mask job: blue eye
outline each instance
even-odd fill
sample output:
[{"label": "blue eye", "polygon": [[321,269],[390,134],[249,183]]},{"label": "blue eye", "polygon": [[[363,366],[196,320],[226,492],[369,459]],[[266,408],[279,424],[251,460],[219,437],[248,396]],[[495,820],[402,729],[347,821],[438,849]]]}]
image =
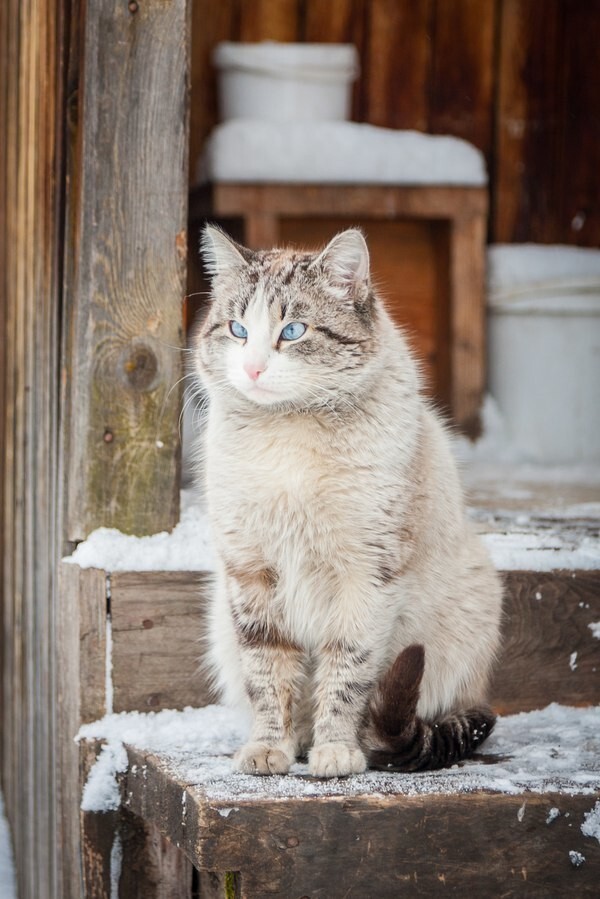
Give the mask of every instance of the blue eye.
[{"label": "blue eye", "polygon": [[300,322],[291,322],[284,327],[280,336],[282,340],[289,341],[293,341],[298,339],[303,336],[307,329],[306,325]]},{"label": "blue eye", "polygon": [[231,332],[234,337],[242,339],[247,339],[248,333],[246,329],[243,325],[236,321],[229,321],[229,327]]}]

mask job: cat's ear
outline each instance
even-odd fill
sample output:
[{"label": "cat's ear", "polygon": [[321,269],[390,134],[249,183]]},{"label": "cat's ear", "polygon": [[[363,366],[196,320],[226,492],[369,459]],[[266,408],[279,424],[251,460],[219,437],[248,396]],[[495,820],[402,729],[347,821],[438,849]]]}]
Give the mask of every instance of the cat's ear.
[{"label": "cat's ear", "polygon": [[366,242],[360,230],[352,228],[342,232],[332,239],[313,264],[322,268],[328,275],[334,284],[343,288],[348,296],[354,295],[358,290],[363,289],[368,285],[370,269],[369,253]]},{"label": "cat's ear", "polygon": [[207,224],[204,229],[201,238],[200,247],[206,270],[211,278],[215,276],[234,269],[240,269],[246,266],[249,260],[250,252],[227,236],[219,227]]}]

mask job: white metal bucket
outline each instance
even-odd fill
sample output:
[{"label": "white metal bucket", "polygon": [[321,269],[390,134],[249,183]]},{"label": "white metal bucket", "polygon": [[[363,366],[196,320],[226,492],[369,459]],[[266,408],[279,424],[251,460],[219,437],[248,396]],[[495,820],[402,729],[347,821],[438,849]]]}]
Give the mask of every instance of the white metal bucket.
[{"label": "white metal bucket", "polygon": [[[589,270],[594,259],[568,247],[567,260],[587,262],[588,272],[581,274],[576,270],[568,277],[563,270],[558,278],[544,282],[538,280],[528,284],[492,287],[488,303],[489,388],[505,419],[508,432],[517,450],[533,462],[548,463],[600,462],[600,274]],[[553,248],[543,247],[550,254]]]},{"label": "white metal bucket", "polygon": [[343,120],[349,118],[351,102],[351,87],[359,69],[357,49],[352,45],[330,44],[241,43],[223,42],[216,46],[213,62],[219,71],[219,110],[222,121],[236,118],[275,121],[288,121]]}]

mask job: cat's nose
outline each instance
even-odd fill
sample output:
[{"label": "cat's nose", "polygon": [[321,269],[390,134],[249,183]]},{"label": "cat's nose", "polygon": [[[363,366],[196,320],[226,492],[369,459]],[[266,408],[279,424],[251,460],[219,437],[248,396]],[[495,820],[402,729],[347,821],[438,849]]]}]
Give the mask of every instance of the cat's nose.
[{"label": "cat's nose", "polygon": [[256,381],[259,377],[266,369],[266,363],[257,362],[257,361],[252,360],[244,362],[244,370],[251,380]]}]

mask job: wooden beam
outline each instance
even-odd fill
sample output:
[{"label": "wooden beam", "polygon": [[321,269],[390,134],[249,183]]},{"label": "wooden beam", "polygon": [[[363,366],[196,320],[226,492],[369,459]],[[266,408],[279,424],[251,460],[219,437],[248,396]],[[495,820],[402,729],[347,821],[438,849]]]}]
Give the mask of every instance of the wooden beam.
[{"label": "wooden beam", "polygon": [[[202,786],[177,779],[164,759],[128,746],[129,766],[125,786],[131,812],[152,823],[185,853],[198,870],[239,873],[228,881],[238,885],[242,896],[325,896],[337,899],[347,896],[434,896],[467,891],[476,896],[529,894],[530,890],[546,896],[549,887],[564,895],[593,895],[600,870],[600,847],[595,839],[583,836],[578,826],[594,804],[595,796],[557,793],[511,795],[482,793],[461,794],[332,796],[274,799],[265,797],[222,799],[206,795]],[[587,861],[578,868],[570,864],[569,850],[581,851]],[[548,823],[551,808],[560,808],[560,816]]]},{"label": "wooden beam", "polygon": [[64,430],[62,452],[65,489],[65,539],[70,542],[81,540],[98,525],[115,526],[128,533],[146,534],[172,528],[178,519],[179,414],[182,332],[182,302],[185,290],[188,114],[188,1],[147,0],[141,4],[101,0],[80,8],[82,37],[79,55],[73,60],[71,80],[79,102],[70,107],[69,196],[64,324],[63,381]]},{"label": "wooden beam", "polygon": [[104,691],[106,651],[105,647],[107,598],[105,572],[95,569],[83,569],[68,563],[62,563],[59,568],[59,615],[57,623],[61,649],[57,674],[57,731],[59,735],[56,764],[57,798],[57,825],[59,832],[57,867],[57,895],[72,898],[83,895],[83,874],[80,838],[80,816],[81,786],[79,749],[74,739],[82,723],[102,717],[106,710]]},{"label": "wooden beam", "polygon": [[[491,686],[492,703],[502,713],[509,714],[541,707],[553,701],[569,705],[600,703],[600,666],[598,662],[598,643],[589,627],[589,623],[600,620],[600,572],[570,571],[543,572],[504,572],[506,586],[503,647]],[[198,572],[134,572],[112,574],[113,666],[115,710],[147,710],[205,704],[211,697],[200,667],[203,645],[197,641],[203,636],[208,580]],[[575,666],[568,665],[572,653],[577,653]]]}]

